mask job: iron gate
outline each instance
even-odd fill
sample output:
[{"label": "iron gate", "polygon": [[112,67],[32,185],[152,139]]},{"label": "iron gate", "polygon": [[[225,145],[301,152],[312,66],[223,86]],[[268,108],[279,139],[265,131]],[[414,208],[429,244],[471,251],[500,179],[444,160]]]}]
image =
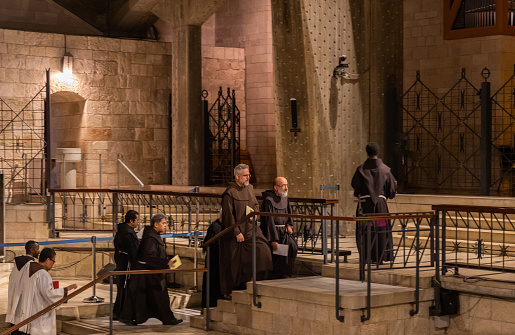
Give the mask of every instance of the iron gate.
[{"label": "iron gate", "polygon": [[[413,85],[403,94],[403,130],[404,134],[403,161],[403,177],[406,190],[435,191],[446,193],[466,193],[477,194],[481,185],[481,156],[480,152],[481,134],[481,118],[482,108],[480,91],[467,79],[465,69],[462,69],[461,78],[441,98],[422,82],[419,70]],[[513,75],[499,91],[485,99],[491,99],[492,105],[491,115],[492,129],[491,154],[491,180],[490,187],[499,190],[503,184],[509,180],[512,189],[511,177],[515,162],[513,118],[515,114],[515,78]],[[485,68],[482,73],[486,83],[490,72]]]},{"label": "iron gate", "polygon": [[227,88],[227,96],[223,95],[222,87],[220,87],[217,99],[210,108],[208,108],[207,91],[203,90],[203,105],[205,137],[205,160],[206,164],[205,173],[205,185],[224,185],[233,179],[233,169],[240,161],[240,112],[236,104],[235,91]]},{"label": "iron gate", "polygon": [[45,152],[46,148],[45,131],[45,108],[48,95],[48,85],[46,85],[19,111],[15,112],[5,101],[0,98],[0,167],[3,171],[5,176],[6,202],[16,203],[23,202],[45,202],[45,191],[46,169]]}]

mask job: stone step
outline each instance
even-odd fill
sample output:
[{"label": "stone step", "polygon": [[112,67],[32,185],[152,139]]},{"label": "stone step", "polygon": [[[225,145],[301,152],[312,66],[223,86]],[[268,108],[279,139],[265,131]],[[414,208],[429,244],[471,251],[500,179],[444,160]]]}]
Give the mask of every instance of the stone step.
[{"label": "stone step", "polygon": [[[366,283],[348,280],[340,280],[340,290],[339,299],[342,309],[340,313],[345,318],[344,322],[337,322],[335,315],[335,279],[317,276],[257,282],[258,300],[261,304],[261,309],[252,304],[252,284],[248,282],[246,291],[233,291],[231,301],[225,300],[218,301],[218,307],[211,310],[211,329],[237,334],[343,334],[359,332],[363,325],[371,324],[402,323],[407,319],[415,320],[426,316],[433,297],[433,289],[420,289],[420,315],[410,316],[411,305],[415,300],[415,292],[414,288],[377,284],[372,284],[371,309],[371,320],[364,323],[360,320],[366,306]],[[205,328],[205,312],[203,317],[195,317],[191,319],[191,327]],[[379,330],[372,334],[385,334]]]},{"label": "stone step", "polygon": [[[384,270],[373,270],[371,279],[373,283],[408,287],[415,288],[416,286],[416,274],[415,269],[387,269],[389,265],[379,266]],[[340,279],[359,281],[359,263],[340,263],[339,275]],[[427,289],[433,287],[434,268],[420,268],[419,281],[420,288]],[[336,266],[333,264],[330,264],[322,266],[322,277],[336,278]],[[371,266],[375,269],[375,264]]]}]

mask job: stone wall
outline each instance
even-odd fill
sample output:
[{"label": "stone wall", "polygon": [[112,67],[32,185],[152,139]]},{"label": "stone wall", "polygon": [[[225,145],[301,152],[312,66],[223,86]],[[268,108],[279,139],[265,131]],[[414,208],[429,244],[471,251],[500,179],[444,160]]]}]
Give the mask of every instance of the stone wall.
[{"label": "stone wall", "polygon": [[[229,0],[227,4],[220,8],[215,15],[215,46],[222,47],[245,48],[245,88],[246,118],[242,124],[241,136],[246,139],[246,145],[241,147],[249,151],[255,171],[258,184],[268,186],[276,176],[276,150],[275,121],[273,103],[274,99],[273,90],[274,83],[273,74],[272,47],[272,21],[270,0]],[[241,96],[241,92],[236,91],[237,96]]]},{"label": "stone wall", "polygon": [[[385,132],[384,124],[390,116],[385,108],[385,84],[389,76],[397,74],[400,69],[401,50],[398,44],[401,22],[396,14],[402,7],[402,1],[380,2],[346,1],[308,1],[291,0],[287,1],[272,1],[273,18],[276,113],[278,174],[286,176],[289,180],[291,193],[297,196],[321,197],[320,185],[341,185],[341,191],[333,195],[340,200],[338,215],[353,215],[355,206],[351,192],[350,182],[355,169],[366,157],[364,150],[366,143],[371,140],[382,143]],[[340,55],[347,55],[348,77],[336,79],[332,75]],[[298,122],[301,132],[295,136],[290,131],[292,126],[290,103],[292,97],[297,99]]]},{"label": "stone wall", "polygon": [[[168,103],[170,90],[171,54],[169,43],[77,36],[66,36],[67,51],[73,55],[75,83],[70,87],[56,81],[55,75],[61,71],[61,61],[64,54],[65,36],[57,34],[37,33],[2,29],[0,33],[0,76],[2,80],[0,96],[15,111],[20,109],[45,85],[45,68],[51,68],[51,93],[57,97],[53,115],[57,133],[54,138],[53,147],[78,144],[83,153],[92,154],[86,170],[91,172],[86,177],[86,185],[98,186],[98,154],[102,152],[102,187],[116,187],[116,158],[119,153],[126,165],[146,184],[157,184],[168,183]],[[134,187],[138,184],[127,172],[122,170],[119,184]],[[83,106],[82,110],[76,108],[78,103]]]},{"label": "stone wall", "polygon": [[515,36],[502,36],[502,35],[450,40],[443,40],[443,20],[444,16],[442,4],[437,2],[429,2],[421,0],[411,1],[404,3],[404,90],[410,87],[415,79],[415,72],[420,69],[422,80],[426,85],[440,94],[446,93],[460,77],[462,68],[466,69],[468,77],[475,86],[482,82],[481,72],[486,66],[491,72],[492,92],[498,89],[513,73],[513,68],[515,57]]}]

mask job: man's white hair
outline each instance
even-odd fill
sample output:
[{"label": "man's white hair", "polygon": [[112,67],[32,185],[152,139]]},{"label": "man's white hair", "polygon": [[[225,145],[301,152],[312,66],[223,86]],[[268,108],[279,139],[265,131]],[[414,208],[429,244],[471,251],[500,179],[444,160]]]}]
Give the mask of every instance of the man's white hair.
[{"label": "man's white hair", "polygon": [[249,169],[249,166],[245,164],[241,163],[242,164],[238,164],[234,169],[234,176],[238,175],[242,172],[241,171],[245,169]]}]

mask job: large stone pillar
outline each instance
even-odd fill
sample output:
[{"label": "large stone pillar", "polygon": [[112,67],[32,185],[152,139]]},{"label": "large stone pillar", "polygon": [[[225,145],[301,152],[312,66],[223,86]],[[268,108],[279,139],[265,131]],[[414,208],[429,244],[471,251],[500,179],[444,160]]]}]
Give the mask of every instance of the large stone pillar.
[{"label": "large stone pillar", "polygon": [[186,25],[174,28],[174,39],[172,45],[172,165],[172,184],[177,185],[201,185],[203,173],[203,139],[201,99],[201,26]]}]

